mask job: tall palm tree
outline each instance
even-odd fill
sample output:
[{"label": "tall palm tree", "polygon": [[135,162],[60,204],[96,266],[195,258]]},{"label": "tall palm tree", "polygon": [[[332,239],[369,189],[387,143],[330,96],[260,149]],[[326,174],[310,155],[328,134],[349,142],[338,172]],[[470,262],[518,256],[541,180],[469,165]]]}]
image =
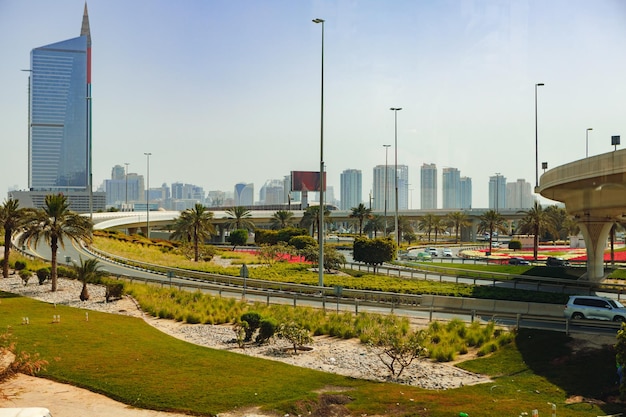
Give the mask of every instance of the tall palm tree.
[{"label": "tall palm tree", "polygon": [[374,237],[377,237],[377,232],[384,231],[385,227],[385,223],[384,216],[380,215],[372,215],[364,227],[364,231],[368,233],[373,231]]},{"label": "tall palm tree", "polygon": [[427,214],[418,220],[418,228],[427,234],[429,243],[431,238],[431,234],[433,230],[433,226],[435,221],[435,216],[432,214]]},{"label": "tall palm tree", "polygon": [[478,227],[479,233],[489,232],[489,252],[493,251],[492,250],[493,235],[494,231],[498,231],[503,233],[507,232],[507,223],[505,218],[498,212],[494,210],[487,210],[484,214],[480,216],[480,221]]},{"label": "tall palm tree", "polygon": [[[320,230],[319,219],[319,206],[308,206],[304,212],[302,219],[300,223],[300,227],[307,228],[312,228],[312,232],[311,236],[315,236],[316,230]],[[329,223],[330,212],[326,207],[324,210],[324,224]]]},{"label": "tall palm tree", "polygon": [[172,239],[192,242],[194,246],[194,261],[198,263],[199,257],[199,243],[204,241],[212,236],[216,234],[216,229],[212,223],[213,217],[213,212],[208,211],[206,207],[200,203],[196,203],[194,208],[183,211],[175,222],[174,231],[172,235]]},{"label": "tall palm tree", "polygon": [[455,233],[455,243],[458,243],[459,239],[460,230],[465,227],[467,227],[471,224],[466,214],[462,212],[451,212],[446,216],[448,225],[454,229]]},{"label": "tall palm tree", "polygon": [[8,279],[9,271],[9,260],[12,238],[14,233],[22,227],[25,221],[28,209],[20,209],[18,200],[8,199],[0,207],[0,226],[4,231],[4,258],[2,270],[3,270],[3,277]]},{"label": "tall palm tree", "polygon": [[245,229],[251,231],[255,229],[254,223],[250,220],[249,220],[252,216],[251,212],[246,208],[242,206],[237,206],[227,209],[226,211],[229,221],[226,222],[227,227],[235,226],[235,229]]},{"label": "tall palm tree", "polygon": [[348,217],[357,219],[359,227],[359,235],[361,235],[363,230],[363,223],[365,219],[369,219],[371,216],[371,209],[367,208],[362,202],[356,207],[351,208],[351,213]]},{"label": "tall palm tree", "polygon": [[444,218],[440,216],[433,216],[432,223],[432,231],[434,231],[435,235],[435,243],[437,243],[438,236],[440,233],[444,233],[446,229],[446,225],[444,221]]},{"label": "tall palm tree", "polygon": [[518,231],[523,234],[534,234],[533,243],[533,256],[534,260],[537,260],[538,244],[540,234],[547,232],[558,235],[553,218],[542,207],[536,200],[534,206],[530,209],[526,211],[521,210],[516,213],[525,215],[518,223]]},{"label": "tall palm tree", "polygon": [[32,213],[26,220],[22,234],[19,239],[19,244],[30,243],[36,248],[42,238],[51,247],[51,272],[52,292],[57,291],[57,253],[59,245],[64,248],[64,239],[68,239],[74,242],[83,241],[91,243],[93,223],[88,217],[82,216],[70,210],[67,197],[62,194],[46,195],[43,208]]},{"label": "tall palm tree", "polygon": [[80,296],[80,301],[87,301],[90,297],[88,290],[87,284],[88,280],[92,280],[96,278],[100,277],[104,275],[104,271],[100,270],[100,267],[98,259],[92,258],[85,260],[84,261],[81,256],[80,260],[80,264],[75,266],[77,274],[77,279],[81,281],[83,285]]},{"label": "tall palm tree", "polygon": [[398,236],[402,237],[403,241],[404,239],[403,235],[406,233],[414,233],[414,230],[410,220],[407,217],[403,216],[399,216],[398,219]]},{"label": "tall palm tree", "polygon": [[277,210],[272,216],[270,220],[272,229],[282,229],[292,224],[293,222],[294,213],[290,211],[286,210]]}]

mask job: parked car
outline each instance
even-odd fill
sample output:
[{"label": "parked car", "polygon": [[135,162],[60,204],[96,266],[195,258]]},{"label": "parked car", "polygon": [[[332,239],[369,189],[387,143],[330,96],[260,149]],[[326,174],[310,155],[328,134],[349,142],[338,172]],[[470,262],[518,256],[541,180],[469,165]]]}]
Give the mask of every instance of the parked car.
[{"label": "parked car", "polygon": [[453,254],[451,249],[449,248],[444,248],[442,252],[443,256],[446,257],[453,257]]},{"label": "parked car", "polygon": [[436,257],[438,256],[438,252],[436,248],[432,247],[430,248],[429,248],[425,251],[428,253],[432,256]]},{"label": "parked car", "polygon": [[553,267],[560,267],[569,266],[569,262],[562,258],[556,257],[548,257],[546,260],[546,266]]},{"label": "parked car", "polygon": [[407,259],[412,260],[431,260],[431,255],[428,253],[420,251],[415,250],[411,250],[405,255]]},{"label": "parked car", "polygon": [[509,259],[508,263],[511,265],[529,265],[529,261],[523,258],[517,257],[513,257]]},{"label": "parked car", "polygon": [[570,296],[564,310],[564,314],[565,318],[578,320],[583,319],[591,319],[608,320],[618,322],[622,322],[626,321],[626,307],[619,302],[615,300],[607,298],[595,296]]}]

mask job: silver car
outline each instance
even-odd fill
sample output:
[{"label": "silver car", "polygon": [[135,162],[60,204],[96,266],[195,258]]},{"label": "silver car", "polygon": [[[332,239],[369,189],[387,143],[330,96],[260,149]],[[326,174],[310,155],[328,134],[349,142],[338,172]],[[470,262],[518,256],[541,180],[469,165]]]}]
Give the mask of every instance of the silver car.
[{"label": "silver car", "polygon": [[564,314],[565,318],[570,319],[593,319],[608,320],[618,322],[622,322],[626,321],[626,307],[619,302],[615,300],[607,298],[595,296],[570,296],[568,302],[565,307]]}]

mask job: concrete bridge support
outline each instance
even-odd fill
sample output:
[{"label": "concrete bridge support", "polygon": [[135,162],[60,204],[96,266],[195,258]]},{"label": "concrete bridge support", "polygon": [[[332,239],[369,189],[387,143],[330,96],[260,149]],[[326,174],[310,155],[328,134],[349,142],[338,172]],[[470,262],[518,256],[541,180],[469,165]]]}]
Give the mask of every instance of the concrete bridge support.
[{"label": "concrete bridge support", "polygon": [[604,279],[604,253],[608,236],[614,221],[603,219],[595,219],[587,217],[583,219],[579,219],[578,225],[579,225],[585,241],[588,263],[587,272],[584,277],[588,280],[596,282]]}]

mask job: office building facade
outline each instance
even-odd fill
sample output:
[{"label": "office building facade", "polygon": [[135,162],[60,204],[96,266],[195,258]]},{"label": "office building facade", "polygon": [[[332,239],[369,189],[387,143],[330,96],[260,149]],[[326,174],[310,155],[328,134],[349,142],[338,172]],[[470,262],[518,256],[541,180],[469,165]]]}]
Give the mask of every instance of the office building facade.
[{"label": "office building facade", "polygon": [[461,204],[460,171],[455,168],[444,168],[442,172],[442,209],[456,209],[460,208]]},{"label": "office building facade", "polygon": [[506,198],[507,200],[506,191],[506,178],[500,174],[496,174],[495,176],[489,176],[489,208],[496,211],[501,210],[506,208]]},{"label": "office building facade", "polygon": [[531,184],[523,179],[517,179],[516,182],[507,183],[506,188],[506,208],[509,209],[525,210],[533,207],[534,203],[534,199],[531,192]]},{"label": "office building facade", "polygon": [[420,191],[421,202],[420,200],[420,207],[422,210],[437,209],[437,169],[436,164],[428,164],[424,163],[421,168]]},{"label": "office building facade", "polygon": [[362,201],[362,174],[361,170],[353,169],[346,169],[340,175],[340,210],[350,210],[354,207],[357,207]]},{"label": "office building facade", "polygon": [[460,186],[460,205],[459,209],[468,210],[472,208],[472,182],[471,178],[467,177],[461,177],[459,182]]}]

